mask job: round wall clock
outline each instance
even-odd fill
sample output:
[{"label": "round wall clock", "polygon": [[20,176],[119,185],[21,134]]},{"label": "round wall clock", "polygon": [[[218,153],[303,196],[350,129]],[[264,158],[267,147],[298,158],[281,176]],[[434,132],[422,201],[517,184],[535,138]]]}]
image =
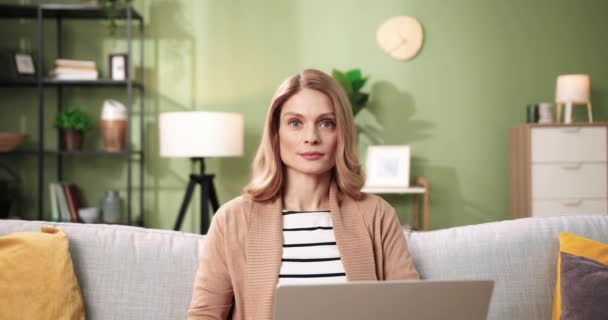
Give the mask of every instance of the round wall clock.
[{"label": "round wall clock", "polygon": [[388,19],[378,28],[376,36],[378,46],[388,55],[395,59],[403,61],[408,60],[416,56],[422,47],[423,39],[423,28],[419,21],[415,18],[407,16],[396,16]]}]

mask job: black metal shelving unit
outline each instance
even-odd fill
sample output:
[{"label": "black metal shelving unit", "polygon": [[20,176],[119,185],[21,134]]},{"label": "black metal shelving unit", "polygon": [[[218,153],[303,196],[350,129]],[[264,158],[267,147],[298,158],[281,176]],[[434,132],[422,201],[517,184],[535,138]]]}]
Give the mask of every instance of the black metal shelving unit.
[{"label": "black metal shelving unit", "polygon": [[[70,4],[43,4],[39,5],[0,5],[0,19],[33,19],[37,21],[37,74],[35,79],[10,81],[0,81],[0,87],[33,87],[37,88],[38,106],[38,145],[36,150],[20,150],[9,153],[20,155],[35,155],[37,159],[38,186],[37,190],[38,210],[38,219],[43,221],[45,182],[44,162],[46,156],[55,156],[57,161],[57,180],[63,180],[63,157],[88,156],[102,156],[123,157],[127,159],[127,195],[126,204],[127,224],[133,224],[132,206],[133,202],[133,162],[139,162],[139,219],[138,224],[143,226],[144,191],[143,193],[144,179],[143,169],[144,155],[143,150],[133,150],[132,124],[134,95],[139,94],[140,129],[140,147],[144,147],[144,85],[133,80],[132,63],[133,59],[132,50],[134,22],[138,22],[139,36],[139,54],[140,66],[144,66],[144,24],[143,17],[131,7],[118,8],[116,18],[126,22],[128,65],[130,69],[125,80],[120,81],[108,79],[88,80],[58,80],[44,77],[44,48],[45,42],[43,21],[48,20],[55,20],[57,50],[56,57],[62,57],[63,37],[63,20],[74,20],[109,19],[108,15],[101,7],[88,5]],[[44,129],[45,109],[44,97],[46,88],[51,88],[57,90],[57,103],[58,112],[62,112],[63,100],[63,90],[67,87],[108,87],[125,88],[127,92],[127,101],[128,117],[126,150],[122,152],[108,152],[96,150],[85,150],[78,152],[67,152],[60,149],[60,136],[57,141],[57,149],[47,149],[45,145]],[[143,68],[139,69],[139,79],[143,81]]]}]

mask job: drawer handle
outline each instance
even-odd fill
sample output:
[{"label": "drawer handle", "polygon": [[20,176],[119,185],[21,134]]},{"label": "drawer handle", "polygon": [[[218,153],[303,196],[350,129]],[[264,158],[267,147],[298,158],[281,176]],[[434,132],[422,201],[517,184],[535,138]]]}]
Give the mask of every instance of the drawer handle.
[{"label": "drawer handle", "polygon": [[569,170],[576,170],[581,168],[581,163],[579,162],[580,163],[565,164],[561,166],[562,169]]},{"label": "drawer handle", "polygon": [[582,202],[582,200],[580,199],[576,200],[570,201],[561,201],[561,204],[565,206],[579,206]]},{"label": "drawer handle", "polygon": [[581,128],[579,127],[573,127],[569,128],[562,128],[561,131],[565,133],[575,133],[579,132]]}]

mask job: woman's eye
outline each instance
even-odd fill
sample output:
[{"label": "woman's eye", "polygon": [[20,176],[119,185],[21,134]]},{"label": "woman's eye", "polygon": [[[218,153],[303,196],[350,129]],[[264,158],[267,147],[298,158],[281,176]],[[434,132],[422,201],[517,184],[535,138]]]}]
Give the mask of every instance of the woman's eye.
[{"label": "woman's eye", "polygon": [[325,128],[333,128],[335,127],[335,123],[332,121],[327,120],[322,122],[321,121],[321,126]]},{"label": "woman's eye", "polygon": [[293,127],[299,127],[301,124],[301,122],[297,120],[291,120],[288,122],[288,126],[289,125]]}]

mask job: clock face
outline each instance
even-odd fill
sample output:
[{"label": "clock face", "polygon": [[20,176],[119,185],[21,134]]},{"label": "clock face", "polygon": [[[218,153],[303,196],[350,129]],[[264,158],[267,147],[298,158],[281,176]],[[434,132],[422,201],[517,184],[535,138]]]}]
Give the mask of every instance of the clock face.
[{"label": "clock face", "polygon": [[422,47],[423,39],[423,30],[419,21],[413,17],[403,16],[398,16],[387,19],[378,29],[376,36],[379,47],[387,54],[397,60],[408,60],[416,56]]}]

